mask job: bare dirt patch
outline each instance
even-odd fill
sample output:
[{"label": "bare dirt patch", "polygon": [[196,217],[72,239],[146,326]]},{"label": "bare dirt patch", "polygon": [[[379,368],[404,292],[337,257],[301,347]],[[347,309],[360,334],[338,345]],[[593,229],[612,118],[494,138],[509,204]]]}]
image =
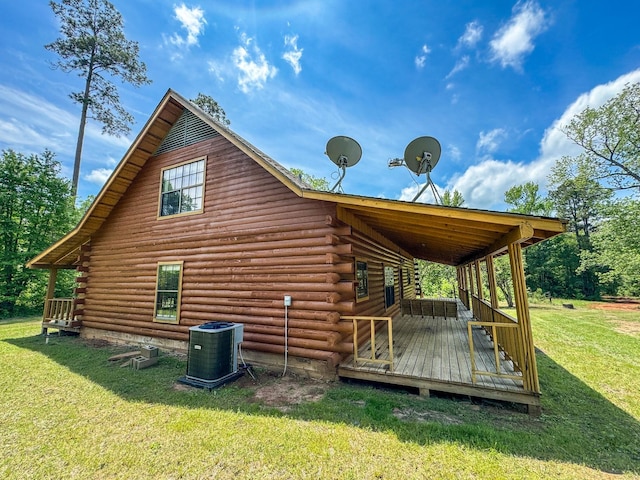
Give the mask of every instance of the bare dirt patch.
[{"label": "bare dirt patch", "polygon": [[[273,407],[283,412],[289,411],[293,406],[308,402],[316,402],[322,399],[330,387],[330,383],[299,376],[289,373],[285,377],[269,372],[253,370],[254,378],[247,373],[236,380],[224,385],[239,387],[253,392],[253,396],[248,399],[266,406]],[[198,387],[175,383],[173,389],[179,391],[188,391]]]},{"label": "bare dirt patch", "polygon": [[640,300],[636,299],[620,297],[621,298],[611,298],[604,302],[591,303],[591,308],[602,310],[640,310]]},{"label": "bare dirt patch", "polygon": [[[636,311],[640,311],[640,300],[631,298],[611,298],[604,302],[593,303],[590,307],[598,310],[614,312],[617,311],[624,311],[629,312]],[[640,335],[640,323],[636,322],[613,319],[610,321],[616,325],[616,331],[623,334],[630,335]]]},{"label": "bare dirt patch", "polygon": [[[288,375],[283,377],[261,374],[255,386],[254,400],[259,402],[265,405],[274,407],[284,412],[290,410],[293,405],[298,405],[307,402],[316,402],[321,400],[329,387],[328,383],[317,380]],[[245,387],[252,385],[245,382]]]}]

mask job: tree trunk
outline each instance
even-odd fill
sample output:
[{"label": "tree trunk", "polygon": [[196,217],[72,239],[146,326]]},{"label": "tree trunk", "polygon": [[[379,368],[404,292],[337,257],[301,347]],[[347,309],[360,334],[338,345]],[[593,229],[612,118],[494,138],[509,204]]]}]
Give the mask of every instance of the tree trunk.
[{"label": "tree trunk", "polygon": [[92,72],[93,58],[92,58],[85,85],[85,89],[82,101],[82,109],[75,154],[73,175],[72,180],[72,190],[71,195],[75,202],[77,191],[82,153],[84,135],[87,118],[88,107],[91,83],[92,79]]}]

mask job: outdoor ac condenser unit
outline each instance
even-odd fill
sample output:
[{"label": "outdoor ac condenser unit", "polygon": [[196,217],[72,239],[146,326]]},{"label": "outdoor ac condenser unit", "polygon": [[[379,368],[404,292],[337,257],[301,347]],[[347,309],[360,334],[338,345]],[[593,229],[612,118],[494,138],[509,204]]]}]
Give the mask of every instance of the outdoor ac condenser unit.
[{"label": "outdoor ac condenser unit", "polygon": [[189,347],[187,369],[187,376],[180,380],[192,385],[208,388],[214,388],[240,375],[238,368],[238,350],[243,338],[243,324],[237,324],[226,322],[210,322],[189,328]]}]

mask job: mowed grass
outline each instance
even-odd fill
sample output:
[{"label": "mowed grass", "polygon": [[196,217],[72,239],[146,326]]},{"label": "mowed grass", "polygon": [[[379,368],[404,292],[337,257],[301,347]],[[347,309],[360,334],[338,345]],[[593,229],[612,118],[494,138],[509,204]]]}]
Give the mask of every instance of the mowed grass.
[{"label": "mowed grass", "polygon": [[[318,386],[325,392],[321,399],[279,408],[255,398],[256,387],[246,380],[214,391],[176,389],[176,380],[186,372],[186,361],[165,354],[156,366],[138,372],[106,361],[117,349],[93,347],[74,337],[52,337],[47,345],[34,318],[0,322],[0,478],[121,478],[237,478],[274,479],[294,478],[363,479],[458,478],[604,478],[614,475],[640,479],[640,336],[632,325],[640,326],[640,311],[616,312],[595,310],[585,303],[570,311],[557,305],[532,306],[532,313],[543,396],[543,415],[534,419],[516,409],[467,399],[423,398],[410,393],[342,383]],[[258,382],[268,377],[265,372],[258,372]]]}]

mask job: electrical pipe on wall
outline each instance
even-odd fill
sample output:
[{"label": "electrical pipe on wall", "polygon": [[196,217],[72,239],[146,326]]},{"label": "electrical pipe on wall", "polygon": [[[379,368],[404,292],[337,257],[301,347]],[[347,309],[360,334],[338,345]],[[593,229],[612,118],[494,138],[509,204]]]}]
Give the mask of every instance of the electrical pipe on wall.
[{"label": "electrical pipe on wall", "polygon": [[282,376],[285,376],[287,368],[288,358],[288,307],[291,306],[291,300],[292,302],[291,296],[285,294],[284,299],[285,314],[284,321],[284,368]]}]

